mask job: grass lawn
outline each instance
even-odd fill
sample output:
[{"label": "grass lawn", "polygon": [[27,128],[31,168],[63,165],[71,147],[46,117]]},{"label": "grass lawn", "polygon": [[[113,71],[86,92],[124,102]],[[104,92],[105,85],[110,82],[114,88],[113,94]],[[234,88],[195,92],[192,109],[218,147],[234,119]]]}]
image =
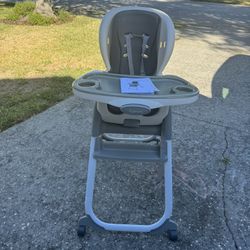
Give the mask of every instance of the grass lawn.
[{"label": "grass lawn", "polygon": [[[0,131],[1,131],[37,113],[42,111],[60,101],[64,99],[72,94],[71,85],[75,78],[93,69],[103,69],[104,67],[99,51],[98,40],[98,32],[100,21],[101,20],[84,16],[77,16],[73,21],[62,25],[38,26],[11,25],[0,22]],[[10,11],[10,7],[0,6],[0,20],[5,18]]]},{"label": "grass lawn", "polygon": [[238,4],[243,5],[250,6],[250,0],[193,0],[193,1],[208,2],[218,3],[233,4]]}]

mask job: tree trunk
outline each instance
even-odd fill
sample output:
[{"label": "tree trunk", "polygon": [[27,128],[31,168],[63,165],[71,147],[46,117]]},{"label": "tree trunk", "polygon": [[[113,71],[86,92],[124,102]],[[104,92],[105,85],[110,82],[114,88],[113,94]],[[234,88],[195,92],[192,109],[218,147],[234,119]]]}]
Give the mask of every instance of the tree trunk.
[{"label": "tree trunk", "polygon": [[45,16],[51,17],[55,17],[55,15],[51,5],[51,2],[48,0],[36,0],[36,3],[35,12]]}]

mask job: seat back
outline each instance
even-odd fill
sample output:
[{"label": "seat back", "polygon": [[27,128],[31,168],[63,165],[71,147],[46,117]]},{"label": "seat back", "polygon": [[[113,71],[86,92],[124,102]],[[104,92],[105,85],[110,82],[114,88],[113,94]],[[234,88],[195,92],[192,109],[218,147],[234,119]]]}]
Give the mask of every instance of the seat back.
[{"label": "seat back", "polygon": [[[145,75],[149,76],[156,75],[161,75],[170,58],[174,47],[175,35],[174,26],[169,16],[162,11],[150,8],[140,7],[121,7],[119,8],[114,8],[105,15],[100,26],[99,37],[100,49],[107,71],[112,73],[134,75]],[[102,103],[97,103],[97,109],[101,116],[103,121],[111,123],[121,124],[125,126],[154,125],[161,124],[163,120],[168,114],[169,108],[165,107],[153,109],[147,114],[134,115],[122,112],[121,108]]]},{"label": "seat back", "polygon": [[168,15],[161,11],[156,9],[140,7],[123,7],[113,9],[104,16],[100,27],[99,40],[101,53],[105,64],[108,71],[112,73],[136,75],[161,75],[163,70],[168,62],[172,53],[174,45],[175,37],[174,25]]}]

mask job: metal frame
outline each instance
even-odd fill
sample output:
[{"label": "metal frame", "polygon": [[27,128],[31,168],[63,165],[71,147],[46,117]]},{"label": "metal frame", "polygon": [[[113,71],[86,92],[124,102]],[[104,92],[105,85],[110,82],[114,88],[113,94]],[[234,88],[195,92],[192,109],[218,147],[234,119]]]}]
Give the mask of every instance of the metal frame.
[{"label": "metal frame", "polygon": [[[171,136],[172,132],[171,121],[171,108],[163,123],[157,126],[143,126],[140,128],[136,128],[132,129],[117,125],[107,123],[102,120],[100,115],[95,107],[93,119],[92,136],[91,136],[89,156],[85,200],[85,211],[86,215],[79,220],[79,227],[92,226],[98,229],[103,230],[131,232],[151,232],[156,233],[165,231],[166,232],[176,232],[178,226],[170,219],[172,212],[173,205],[172,182],[172,143]],[[146,143],[150,142],[160,136],[159,149],[160,147],[160,154],[159,159],[162,163],[164,167],[164,173],[165,209],[161,218],[155,223],[146,225],[132,224],[122,224],[108,223],[103,221],[97,217],[93,210],[93,199],[95,179],[97,160],[95,156],[98,141],[107,139],[116,141],[125,139],[120,137],[119,138],[107,135],[112,129],[114,133],[129,135],[135,133],[143,135],[149,135],[153,132],[156,133],[152,136],[149,136],[143,140],[140,138],[133,138],[132,141],[140,141]],[[108,157],[112,160],[112,151]],[[132,138],[124,138],[129,140]],[[124,154],[124,159],[127,157]],[[142,160],[139,157],[138,160]]]},{"label": "metal frame", "polygon": [[93,210],[92,203],[93,205],[93,198],[95,178],[96,168],[96,159],[94,159],[94,152],[96,137],[91,137],[89,157],[88,167],[87,184],[85,199],[85,209],[86,215],[88,215],[96,225],[106,230],[115,231],[140,232],[149,232],[154,230],[162,226],[170,217],[172,213],[173,200],[172,189],[172,144],[171,140],[167,140],[167,152],[168,160],[164,164],[165,193],[165,210],[163,216],[156,222],[152,224],[147,225],[127,224],[120,224],[108,223],[101,220],[96,216]]}]

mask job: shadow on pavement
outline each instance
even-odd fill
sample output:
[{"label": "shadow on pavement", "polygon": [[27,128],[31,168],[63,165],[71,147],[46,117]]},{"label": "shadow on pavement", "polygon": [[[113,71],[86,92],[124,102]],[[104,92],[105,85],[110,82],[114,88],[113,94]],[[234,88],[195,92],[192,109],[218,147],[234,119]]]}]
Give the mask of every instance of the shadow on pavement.
[{"label": "shadow on pavement", "polygon": [[100,18],[109,10],[114,7],[134,5],[158,8],[169,14],[172,19],[177,22],[181,22],[181,36],[198,37],[209,43],[211,42],[206,37],[206,35],[215,35],[215,34],[223,36],[224,42],[217,42],[215,41],[210,44],[217,48],[224,49],[229,46],[239,45],[244,46],[250,46],[250,7],[236,5],[193,2],[181,0],[179,1],[159,1],[155,0],[141,1],[140,0],[134,1],[129,0],[125,1],[115,0],[109,0],[105,1],[97,0],[89,1],[91,0],[75,0],[71,1],[66,0],[55,1],[55,5],[64,7],[72,11],[77,14],[82,14]]},{"label": "shadow on pavement", "polygon": [[248,108],[250,105],[249,95],[250,87],[249,78],[250,80],[250,56],[241,54],[233,56],[226,60],[220,67],[214,75],[211,86],[212,98],[209,98],[201,95],[199,100],[195,103],[193,105],[175,108],[180,112],[185,113],[197,118],[211,123],[230,128],[243,131],[248,127],[249,123]]}]

